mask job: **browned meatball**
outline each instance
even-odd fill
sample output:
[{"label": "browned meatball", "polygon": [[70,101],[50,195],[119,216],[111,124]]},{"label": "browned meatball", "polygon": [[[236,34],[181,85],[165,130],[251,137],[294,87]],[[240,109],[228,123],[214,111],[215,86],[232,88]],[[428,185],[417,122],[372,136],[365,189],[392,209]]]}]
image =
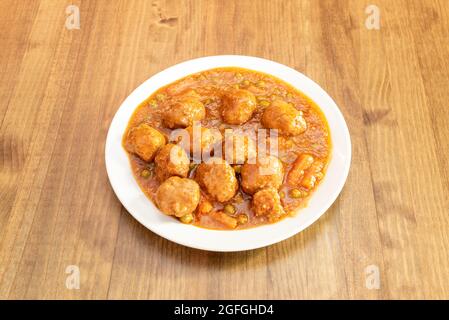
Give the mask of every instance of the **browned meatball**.
[{"label": "browned meatball", "polygon": [[[185,129],[185,131],[179,140],[179,144],[191,155],[194,152],[200,155],[204,150],[211,151],[216,143],[219,143],[221,140],[221,134],[217,129],[212,130],[205,127],[197,126],[190,126]],[[185,141],[188,137],[190,141]]]},{"label": "browned meatball", "polygon": [[159,187],[156,193],[156,203],[161,211],[168,215],[173,215],[177,217],[181,217],[187,214],[192,214],[198,205],[200,198],[200,187],[194,180],[186,178],[181,178],[176,176],[172,176],[163,182]]},{"label": "browned meatball", "polygon": [[235,194],[238,188],[238,182],[236,178],[234,169],[225,161],[220,158],[211,158],[206,162],[201,163],[197,168],[195,178],[210,196],[220,202],[224,202],[230,200]]},{"label": "browned meatball", "polygon": [[205,116],[206,112],[204,106],[198,98],[198,96],[193,94],[186,94],[176,99],[171,103],[169,104],[167,109],[164,113],[162,118],[164,125],[171,129],[178,128],[184,128],[193,125],[194,122],[202,120]]},{"label": "browned meatball", "polygon": [[231,164],[242,164],[249,159],[254,159],[256,156],[256,145],[254,141],[250,137],[236,134],[228,136],[224,139],[222,152],[223,157]]},{"label": "browned meatball", "polygon": [[256,216],[269,216],[269,219],[273,221],[280,218],[285,212],[282,206],[279,194],[278,195],[277,189],[269,187],[271,188],[266,188],[259,191],[254,194],[252,202],[252,208]]},{"label": "browned meatball", "polygon": [[256,163],[246,163],[242,166],[241,171],[241,184],[242,188],[245,192],[249,194],[253,194],[259,190],[264,188],[271,187],[278,189],[281,185],[283,181],[284,172],[282,162],[277,158],[273,156],[268,156],[266,157],[258,158]]},{"label": "browned meatball", "polygon": [[188,157],[186,153],[182,148],[177,145],[172,144],[168,144],[161,148],[155,158],[155,170],[156,176],[159,181],[163,181],[172,176],[187,177],[189,170],[189,166],[190,162]]},{"label": "browned meatball", "polygon": [[141,159],[148,162],[153,160],[156,153],[161,147],[165,145],[166,141],[164,135],[157,130],[146,124],[140,124],[139,126],[131,128],[128,133],[125,143],[126,148],[129,152],[137,154]]},{"label": "browned meatball", "polygon": [[225,93],[222,98],[222,108],[221,110],[223,121],[227,123],[236,125],[245,123],[251,118],[253,113],[255,110],[257,105],[255,96],[250,92],[246,90],[240,89],[235,89]]},{"label": "browned meatball", "polygon": [[280,134],[289,135],[297,135],[303,133],[307,127],[306,122],[302,116],[302,113],[290,104],[280,100],[275,100],[270,106],[266,108],[263,114],[261,121],[264,127],[274,129],[278,129]]}]

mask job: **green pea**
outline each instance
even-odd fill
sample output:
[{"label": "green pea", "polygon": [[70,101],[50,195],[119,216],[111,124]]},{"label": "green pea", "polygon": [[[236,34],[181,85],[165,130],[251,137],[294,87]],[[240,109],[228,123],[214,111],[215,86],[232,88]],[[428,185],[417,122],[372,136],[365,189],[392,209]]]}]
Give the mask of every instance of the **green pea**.
[{"label": "green pea", "polygon": [[180,217],[180,221],[185,224],[189,224],[193,222],[193,215],[191,214],[185,214],[184,216]]}]

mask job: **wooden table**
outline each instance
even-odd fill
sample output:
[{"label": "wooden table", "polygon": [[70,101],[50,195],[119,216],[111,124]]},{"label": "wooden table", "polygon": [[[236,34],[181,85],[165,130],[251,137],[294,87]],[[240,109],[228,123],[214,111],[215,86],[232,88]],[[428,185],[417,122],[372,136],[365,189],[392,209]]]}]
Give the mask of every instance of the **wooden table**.
[{"label": "wooden table", "polygon": [[[309,298],[358,298],[367,299],[449,298],[449,0],[306,1],[241,0],[237,1],[73,1],[80,10],[80,29],[66,29],[66,20],[72,13],[68,1],[47,0],[35,1],[2,0],[0,4],[0,162],[0,298],[65,298],[74,299],[163,298],[167,299],[206,298],[261,298],[286,299]],[[104,161],[104,142],[111,119],[124,98],[143,81],[166,67],[191,58],[218,54],[241,54],[268,58],[295,68],[316,81],[333,97],[342,110],[350,129],[353,146],[352,166],[344,191],[328,212],[316,223],[296,236],[270,247],[247,252],[222,254],[189,249],[163,239],[144,228],[127,213],[113,193],[107,178]],[[374,12],[369,4],[376,5],[380,13],[380,29],[367,29],[366,22]],[[79,290],[72,277],[80,274]]]}]

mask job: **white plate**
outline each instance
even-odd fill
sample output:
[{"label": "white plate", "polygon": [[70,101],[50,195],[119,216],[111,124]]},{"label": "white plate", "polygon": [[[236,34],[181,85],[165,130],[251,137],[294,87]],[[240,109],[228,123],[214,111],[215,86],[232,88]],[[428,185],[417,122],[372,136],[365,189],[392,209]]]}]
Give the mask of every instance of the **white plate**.
[{"label": "white plate", "polygon": [[[129,213],[142,224],[155,233],[171,241],[194,248],[213,251],[241,251],[263,247],[279,242],[296,234],[315,222],[333,203],[342,189],[349,171],[351,156],[351,143],[348,129],[340,110],[330,96],[317,84],[296,70],[275,62],[255,57],[231,55],[205,57],[180,63],[158,73],[143,83],[128,96],[117,111],[111,123],[106,141],[105,156],[107,172],[112,186],[117,196]],[[296,216],[286,218],[279,222],[245,230],[224,231],[210,230],[183,224],[161,213],[155,206],[142,192],[132,174],[128,157],[121,144],[122,137],[131,116],[137,106],[159,88],[188,75],[212,68],[229,66],[242,67],[274,75],[295,87],[315,101],[324,113],[329,125],[333,147],[330,162],[324,178],[310,199],[306,208],[300,209]]]}]

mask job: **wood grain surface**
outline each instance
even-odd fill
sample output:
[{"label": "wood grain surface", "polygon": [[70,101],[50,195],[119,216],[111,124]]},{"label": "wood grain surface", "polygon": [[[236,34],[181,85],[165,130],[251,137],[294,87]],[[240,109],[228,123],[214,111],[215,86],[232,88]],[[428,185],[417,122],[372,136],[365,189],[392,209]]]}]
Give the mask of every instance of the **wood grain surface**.
[{"label": "wood grain surface", "polygon": [[[275,1],[271,0],[205,1],[115,1],[1,0],[0,10],[0,298],[7,299],[142,299],[251,298],[255,299],[354,298],[370,299],[449,298],[449,0],[425,0]],[[163,239],[144,228],[127,213],[113,193],[105,171],[104,144],[110,121],[121,103],[133,89],[156,72],[187,59],[216,54],[239,54],[263,57],[291,66],[318,82],[339,104],[349,126],[353,145],[353,158],[349,177],[341,196],[320,220],[298,235],[270,247],[241,253],[213,253],[186,248]],[[371,3],[380,9],[380,30],[370,30],[365,27],[366,9]],[[72,3],[80,8],[80,29],[66,29],[67,8]],[[80,288],[72,290],[66,287],[68,265],[80,267]],[[373,266],[379,268],[380,286],[377,290],[366,283],[374,273],[366,273]]]}]

